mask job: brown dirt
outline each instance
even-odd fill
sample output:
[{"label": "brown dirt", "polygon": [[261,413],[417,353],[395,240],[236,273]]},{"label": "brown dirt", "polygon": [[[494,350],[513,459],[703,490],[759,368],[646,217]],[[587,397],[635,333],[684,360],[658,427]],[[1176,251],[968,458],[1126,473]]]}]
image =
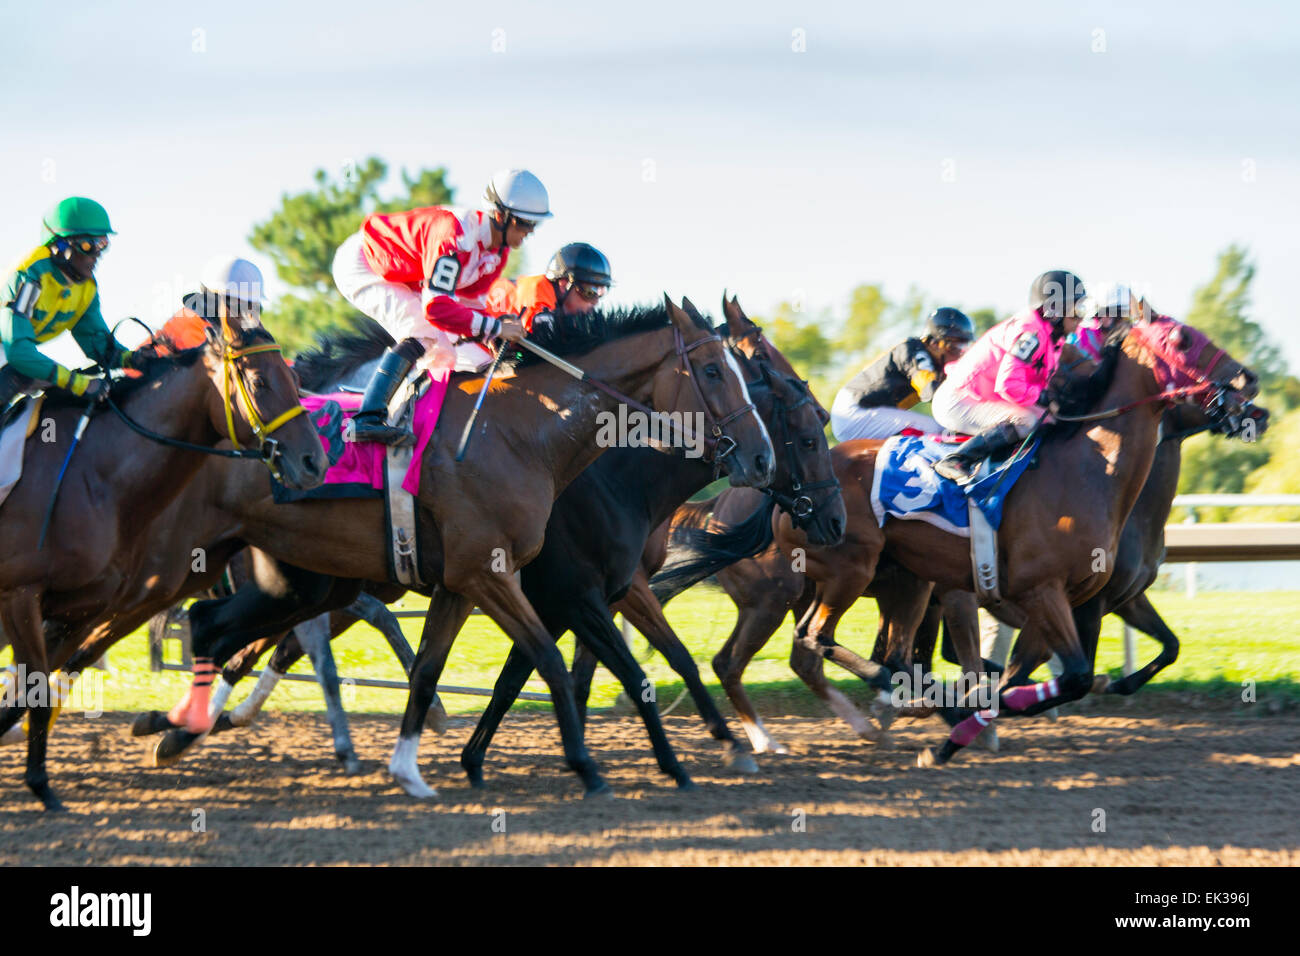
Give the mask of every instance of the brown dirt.
[{"label": "brown dirt", "polygon": [[[511,717],[488,758],[488,789],[470,790],[456,760],[473,726],[459,719],[444,738],[425,736],[422,768],[440,798],[426,803],[408,798],[393,785],[384,768],[396,736],[397,718],[360,715],[352,726],[364,773],[346,778],[332,756],[324,716],[264,714],[258,728],[216,738],[178,767],[160,770],[144,767],[144,744],[128,735],[129,715],[62,718],[55,733],[50,766],[56,788],[72,812],[45,815],[20,783],[24,748],[6,747],[0,757],[6,785],[0,793],[0,863],[79,864],[867,864],[1300,864],[1300,717],[1253,719],[1182,712],[1166,716],[1067,716],[1058,721],[1003,721],[1001,755],[968,750],[946,769],[916,768],[917,751],[943,737],[939,722],[902,721],[886,748],[858,742],[838,721],[800,717],[773,719],[768,728],[792,753],[760,756],[761,774],[743,778],[724,769],[717,749],[694,718],[664,720],[680,757],[700,789],[682,793],[656,771],[641,724],[629,717],[593,716],[587,740],[618,797],[583,801],[576,777],[563,766],[555,723],[548,713]],[[195,809],[204,811],[207,832],[194,832]],[[1105,812],[1105,832],[1093,832],[1098,809]],[[806,824],[801,833],[793,825],[800,810]]]}]

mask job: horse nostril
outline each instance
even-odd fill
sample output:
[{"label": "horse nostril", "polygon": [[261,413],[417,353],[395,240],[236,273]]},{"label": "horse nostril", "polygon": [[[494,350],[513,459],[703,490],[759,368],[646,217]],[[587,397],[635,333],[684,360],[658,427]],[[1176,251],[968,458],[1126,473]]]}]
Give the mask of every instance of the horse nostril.
[{"label": "horse nostril", "polygon": [[832,534],[837,537],[841,536],[843,532],[843,526],[841,521],[837,517],[830,522]]},{"label": "horse nostril", "polygon": [[323,473],[319,455],[309,454],[303,456],[302,465],[306,474],[313,477],[319,477]]}]

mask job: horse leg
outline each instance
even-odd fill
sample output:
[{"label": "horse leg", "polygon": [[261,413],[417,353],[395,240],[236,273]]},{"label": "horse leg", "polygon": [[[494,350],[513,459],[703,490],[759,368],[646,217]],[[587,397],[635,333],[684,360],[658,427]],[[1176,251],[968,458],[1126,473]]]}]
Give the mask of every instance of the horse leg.
[{"label": "horse leg", "polygon": [[351,739],[348,718],[341,701],[339,676],[330,644],[331,634],[331,614],[324,614],[298,625],[276,651],[278,657],[282,650],[287,654],[299,649],[309,656],[325,699],[328,720],[332,734],[335,756],[344,766],[346,775],[354,775],[360,771],[360,764]]},{"label": "horse leg", "polygon": [[1063,703],[1081,699],[1092,687],[1092,665],[1081,647],[1068,600],[1060,585],[1048,583],[1018,598],[1018,602],[1026,611],[1029,623],[1022,631],[1021,639],[1057,654],[1064,666],[1061,677],[1028,686],[1006,687],[999,691],[996,706],[975,713],[956,726],[937,754],[925,749],[918,757],[919,766],[930,766],[945,763],[1003,712],[1016,716],[1032,716]]},{"label": "horse leg", "polygon": [[0,623],[11,642],[16,673],[14,688],[26,700],[20,700],[13,710],[20,711],[24,703],[28,714],[27,757],[24,777],[26,785],[48,811],[61,811],[65,809],[51,788],[45,763],[51,710],[48,661],[45,648],[41,612],[41,592],[37,587],[27,586],[10,591],[0,602]]},{"label": "horse leg", "polygon": [[[951,589],[938,596],[942,608],[945,634],[951,644],[955,660],[972,689],[970,696],[985,682],[996,687],[1001,677],[1001,667],[989,668],[981,655],[978,600],[973,592]],[[996,727],[991,725],[977,736],[975,745],[997,753],[1000,745]],[[970,713],[962,706],[955,710],[942,710],[939,715],[952,726]]]},{"label": "horse leg", "polygon": [[190,611],[195,678],[187,712],[170,714],[173,723],[184,719],[184,727],[165,734],[154,750],[155,767],[175,763],[189,750],[206,739],[214,722],[208,708],[208,689],[217,665],[229,659],[237,650],[258,639],[284,632],[298,623],[325,611],[351,602],[359,591],[360,582],[341,580],[284,564],[252,549],[254,580],[227,598],[195,602]]},{"label": "horse leg", "polygon": [[552,636],[523,592],[515,575],[490,572],[478,572],[474,579],[474,600],[530,658],[534,666],[549,688],[564,748],[566,763],[583,781],[586,796],[609,794],[610,790],[585,745],[582,725],[578,718],[572,680]]},{"label": "horse leg", "polygon": [[1151,604],[1145,593],[1141,593],[1117,609],[1116,613],[1129,625],[1152,637],[1161,644],[1161,650],[1156,658],[1135,672],[1109,684],[1104,692],[1130,696],[1163,669],[1173,663],[1177,658],[1180,646],[1179,640]]},{"label": "horse leg", "polygon": [[519,647],[512,646],[502,670],[494,686],[492,696],[469,740],[462,751],[461,764],[467,775],[472,786],[476,788],[483,787],[482,765],[486,751],[500,723],[533,671],[532,663]]},{"label": "horse leg", "polygon": [[[847,723],[852,731],[861,738],[874,742],[882,739],[882,732],[862,714],[850,700],[826,679],[824,671],[825,656],[821,651],[819,644],[803,639],[798,629],[791,648],[790,667],[812,692],[828,706],[831,711]],[[804,616],[804,620],[819,610],[819,603],[814,599]]]},{"label": "horse leg", "polygon": [[701,680],[697,665],[668,622],[643,573],[638,570],[628,591],[616,606],[666,659],[671,667],[684,681],[711,736],[722,743],[727,754],[726,763],[732,768],[743,773],[756,773],[758,768],[751,755],[740,746]]},{"label": "horse leg", "polygon": [[625,693],[636,707],[646,727],[658,765],[662,772],[674,780],[680,789],[694,789],[694,785],[677,758],[663,728],[656,699],[651,683],[633,657],[621,633],[614,624],[603,593],[591,588],[573,603],[574,636],[589,648],[622,684]]},{"label": "horse leg", "polygon": [[[887,585],[878,576],[874,590],[882,623],[886,633],[885,665],[891,673],[891,687],[897,690],[900,679],[903,686],[911,683],[912,650],[916,632],[929,606],[933,584],[900,567],[889,576]],[[878,723],[882,731],[887,730],[900,711],[894,704],[894,692],[879,691],[867,711]],[[912,695],[919,694],[922,688],[913,686]],[[933,680],[932,675],[922,676],[921,681]],[[923,674],[919,666],[914,669]]]},{"label": "horse leg", "polygon": [[[367,622],[383,635],[409,678],[414,661],[414,655],[397,619],[384,603],[373,595],[363,591],[353,603],[342,612],[336,612],[336,616],[347,615]],[[439,696],[435,691],[428,718],[430,730],[439,735],[446,733],[449,718]],[[334,636],[340,635],[347,625],[340,626],[334,622]]]},{"label": "horse leg", "polygon": [[[755,754],[768,752],[786,754],[789,750],[770,735],[745,690],[742,681],[744,671],[753,656],[762,648],[781,625],[790,609],[780,597],[760,588],[760,593],[749,590],[739,596],[732,595],[738,606],[737,622],[729,638],[712,660],[712,667],[741,721]],[[801,598],[797,614],[805,608]]]},{"label": "horse leg", "polygon": [[585,726],[590,691],[596,668],[599,661],[597,656],[589,646],[575,635],[575,643],[574,656],[571,674],[574,685],[575,700],[580,722]]}]

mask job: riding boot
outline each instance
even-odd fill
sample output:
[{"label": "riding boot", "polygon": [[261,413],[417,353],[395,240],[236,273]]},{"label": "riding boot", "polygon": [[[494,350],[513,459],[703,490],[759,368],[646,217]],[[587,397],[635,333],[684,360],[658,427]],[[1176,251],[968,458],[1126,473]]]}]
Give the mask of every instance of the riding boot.
[{"label": "riding boot", "polygon": [[935,473],[964,485],[970,481],[979,464],[985,459],[1019,445],[1022,439],[1016,427],[1010,423],[1001,423],[971,438],[960,446],[958,450],[936,462],[934,466]]},{"label": "riding boot", "polygon": [[360,409],[353,418],[354,440],[358,442],[376,442],[388,445],[403,446],[412,444],[416,438],[409,430],[387,424],[388,405],[413,365],[424,352],[418,340],[407,338],[383,355],[364,393]]}]

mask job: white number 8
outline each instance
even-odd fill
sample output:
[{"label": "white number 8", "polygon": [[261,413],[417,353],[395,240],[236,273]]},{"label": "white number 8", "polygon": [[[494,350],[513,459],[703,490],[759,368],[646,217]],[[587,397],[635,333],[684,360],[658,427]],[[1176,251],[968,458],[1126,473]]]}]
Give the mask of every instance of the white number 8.
[{"label": "white number 8", "polygon": [[432,291],[454,296],[461,267],[458,259],[454,256],[442,256],[435,262],[433,271],[428,281],[428,288]]}]

